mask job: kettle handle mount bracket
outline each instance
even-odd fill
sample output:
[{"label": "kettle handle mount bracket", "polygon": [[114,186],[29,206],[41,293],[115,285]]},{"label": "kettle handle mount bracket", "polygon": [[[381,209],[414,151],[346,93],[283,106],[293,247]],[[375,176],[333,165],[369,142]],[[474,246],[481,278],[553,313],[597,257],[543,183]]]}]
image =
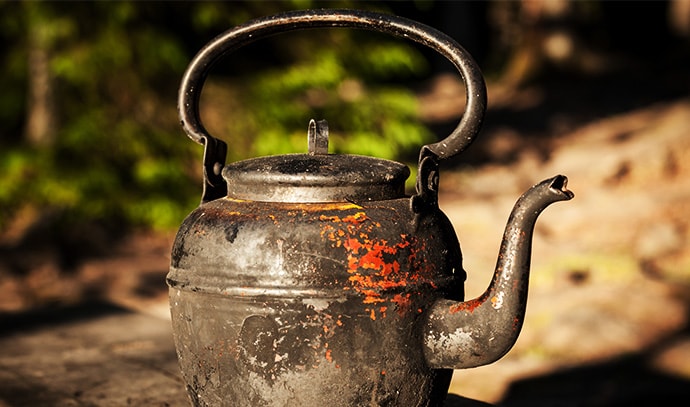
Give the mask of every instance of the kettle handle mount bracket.
[{"label": "kettle handle mount bracket", "polygon": [[191,139],[204,146],[203,172],[204,180],[202,203],[223,197],[227,194],[227,187],[220,173],[225,164],[227,144],[209,134],[201,122],[199,111],[199,102],[202,88],[210,69],[217,61],[231,52],[260,39],[283,32],[312,28],[346,27],[375,31],[414,41],[435,50],[453,63],[464,81],[466,93],[466,109],[457,127],[445,139],[423,146],[420,151],[417,185],[416,206],[423,202],[431,203],[436,201],[438,184],[437,179],[438,161],[452,157],[463,151],[473,142],[481,127],[487,103],[486,86],[480,69],[469,53],[451,37],[431,27],[409,19],[393,15],[367,11],[338,9],[319,9],[294,11],[256,19],[235,27],[214,38],[199,51],[189,65],[182,78],[178,96],[178,111],[183,129]]}]

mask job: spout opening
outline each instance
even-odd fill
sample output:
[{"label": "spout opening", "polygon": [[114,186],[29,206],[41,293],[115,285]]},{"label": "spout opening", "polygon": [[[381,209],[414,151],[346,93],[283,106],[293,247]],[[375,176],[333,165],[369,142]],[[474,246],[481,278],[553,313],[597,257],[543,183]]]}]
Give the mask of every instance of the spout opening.
[{"label": "spout opening", "polygon": [[559,193],[564,195],[565,199],[571,199],[574,197],[574,193],[567,189],[568,179],[565,175],[558,175],[551,179],[550,188],[558,192]]}]

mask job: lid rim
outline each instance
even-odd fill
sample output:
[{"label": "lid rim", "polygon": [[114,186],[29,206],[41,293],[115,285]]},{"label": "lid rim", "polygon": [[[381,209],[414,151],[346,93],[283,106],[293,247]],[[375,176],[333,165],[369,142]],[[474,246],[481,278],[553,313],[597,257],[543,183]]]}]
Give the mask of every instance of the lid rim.
[{"label": "lid rim", "polygon": [[323,155],[301,154],[287,154],[252,158],[235,162],[224,167],[222,174],[228,188],[227,196],[232,198],[272,202],[335,202],[385,200],[403,197],[405,181],[410,176],[410,169],[402,163],[368,156],[333,154]]}]

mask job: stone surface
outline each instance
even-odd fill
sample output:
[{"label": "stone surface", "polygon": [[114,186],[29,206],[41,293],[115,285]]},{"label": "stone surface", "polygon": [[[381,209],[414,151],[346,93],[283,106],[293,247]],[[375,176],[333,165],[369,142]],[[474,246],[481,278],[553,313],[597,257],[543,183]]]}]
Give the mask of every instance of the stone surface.
[{"label": "stone surface", "polygon": [[169,322],[119,307],[102,303],[91,303],[72,308],[39,311],[3,318],[0,336],[0,406],[181,406],[189,405],[178,370]]}]

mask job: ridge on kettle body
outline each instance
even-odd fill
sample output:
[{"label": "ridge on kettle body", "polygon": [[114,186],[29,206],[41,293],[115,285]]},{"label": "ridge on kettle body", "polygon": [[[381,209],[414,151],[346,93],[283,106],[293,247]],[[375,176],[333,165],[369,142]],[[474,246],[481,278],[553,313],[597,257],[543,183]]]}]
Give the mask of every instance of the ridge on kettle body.
[{"label": "ridge on kettle body", "polygon": [[[438,162],[464,151],[478,134],[486,106],[486,90],[482,74],[469,54],[451,38],[430,27],[400,17],[353,10],[304,10],[250,21],[217,37],[199,52],[186,71],[180,88],[178,107],[183,127],[190,138],[204,146],[204,187],[201,204],[184,221],[174,241],[168,277],[173,333],[182,375],[193,405],[272,406],[441,406],[454,370],[495,362],[513,346],[520,331],[526,307],[532,235],[538,214],[552,203],[573,198],[562,174],[537,184],[519,198],[507,223],[493,279],[483,296],[464,302],[462,257],[454,228],[438,206]],[[311,120],[307,130],[308,153],[254,158],[225,165],[226,143],[209,135],[200,122],[198,107],[200,92],[209,69],[218,59],[245,44],[282,31],[335,26],[374,30],[416,41],[441,53],[456,66],[466,85],[467,107],[457,128],[445,139],[421,148],[417,174],[417,191],[413,196],[405,196],[404,185],[410,171],[404,164],[372,157],[328,154],[328,123]]]}]

